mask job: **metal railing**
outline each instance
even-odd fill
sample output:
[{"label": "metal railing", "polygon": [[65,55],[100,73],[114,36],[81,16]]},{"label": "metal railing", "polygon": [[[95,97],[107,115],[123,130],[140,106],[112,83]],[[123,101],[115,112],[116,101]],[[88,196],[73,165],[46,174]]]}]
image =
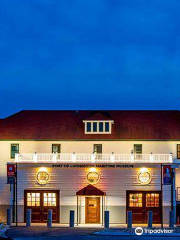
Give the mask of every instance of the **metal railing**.
[{"label": "metal railing", "polygon": [[101,163],[171,163],[173,162],[173,158],[172,154],[119,154],[114,154],[116,153],[108,154],[94,154],[96,153],[90,154],[75,153],[69,154],[64,153],[58,154],[54,153],[50,154],[46,153],[36,153],[32,154],[16,154],[15,157],[15,161],[18,162],[30,163],[34,162],[41,163],[54,163],[52,162],[70,163],[74,162],[81,163],[94,163],[92,162]]}]

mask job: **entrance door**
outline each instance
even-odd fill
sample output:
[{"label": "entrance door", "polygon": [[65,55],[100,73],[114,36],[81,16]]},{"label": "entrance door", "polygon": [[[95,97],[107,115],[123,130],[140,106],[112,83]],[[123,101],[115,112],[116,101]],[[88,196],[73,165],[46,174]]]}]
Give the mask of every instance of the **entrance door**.
[{"label": "entrance door", "polygon": [[25,198],[24,196],[25,204],[25,212],[24,210],[25,216],[25,220],[26,218],[26,209],[31,209],[32,213],[32,222],[37,223],[42,223],[47,222],[48,211],[49,209],[53,210],[53,212],[52,219],[54,223],[58,223],[59,221],[59,191],[47,190],[41,190],[37,191],[31,190],[25,190]]},{"label": "entrance door", "polygon": [[161,214],[162,210],[161,197],[161,192],[159,191],[149,191],[145,192],[135,191],[127,191],[127,211],[132,211],[133,224],[134,223],[147,223],[148,217],[148,211],[153,211],[153,223],[161,223]]},{"label": "entrance door", "polygon": [[85,216],[85,222],[88,223],[100,223],[100,197],[86,197],[85,200],[86,209]]}]

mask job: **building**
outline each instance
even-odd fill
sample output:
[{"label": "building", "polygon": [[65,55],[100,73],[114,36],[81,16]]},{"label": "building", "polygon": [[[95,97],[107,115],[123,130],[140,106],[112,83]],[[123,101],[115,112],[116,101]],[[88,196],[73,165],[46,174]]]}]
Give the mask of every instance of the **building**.
[{"label": "building", "polygon": [[17,164],[17,188],[18,222],[25,222],[26,209],[32,209],[32,222],[46,222],[48,209],[53,209],[53,222],[68,223],[70,210],[75,210],[75,218],[77,224],[92,223],[103,224],[104,210],[110,210],[110,223],[126,223],[126,212],[130,209],[133,213],[133,223],[147,223],[147,212],[152,209],[154,223],[167,223],[169,211],[178,209],[180,178],[179,162],[180,156],[180,111],[174,111],[21,111],[0,121],[0,219],[6,221],[6,209],[12,206],[15,216],[15,204],[16,190],[13,184],[7,184],[7,164]]}]

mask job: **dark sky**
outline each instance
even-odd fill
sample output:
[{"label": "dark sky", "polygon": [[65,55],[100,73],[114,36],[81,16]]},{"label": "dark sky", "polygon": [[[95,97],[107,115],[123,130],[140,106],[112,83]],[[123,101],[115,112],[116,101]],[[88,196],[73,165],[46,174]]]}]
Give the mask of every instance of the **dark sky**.
[{"label": "dark sky", "polygon": [[180,109],[180,0],[0,0],[0,117],[5,117],[17,111],[27,109]]}]

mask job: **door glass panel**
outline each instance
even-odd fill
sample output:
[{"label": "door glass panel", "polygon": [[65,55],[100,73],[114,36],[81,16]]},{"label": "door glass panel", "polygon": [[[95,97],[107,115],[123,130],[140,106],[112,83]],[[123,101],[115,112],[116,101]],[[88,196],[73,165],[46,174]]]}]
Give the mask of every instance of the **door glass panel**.
[{"label": "door glass panel", "polygon": [[139,193],[135,194],[129,194],[129,207],[142,207],[142,194],[137,194]]},{"label": "door glass panel", "polygon": [[159,194],[155,193],[150,193],[152,194],[146,194],[146,207],[159,207]]},{"label": "door glass panel", "polygon": [[54,193],[43,193],[43,200],[44,206],[56,206],[56,194]]},{"label": "door glass panel", "polygon": [[27,193],[27,206],[40,206],[40,193]]}]

